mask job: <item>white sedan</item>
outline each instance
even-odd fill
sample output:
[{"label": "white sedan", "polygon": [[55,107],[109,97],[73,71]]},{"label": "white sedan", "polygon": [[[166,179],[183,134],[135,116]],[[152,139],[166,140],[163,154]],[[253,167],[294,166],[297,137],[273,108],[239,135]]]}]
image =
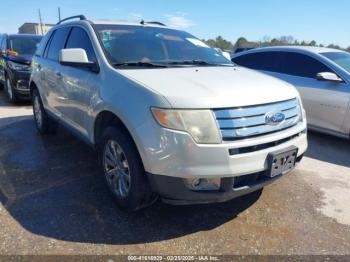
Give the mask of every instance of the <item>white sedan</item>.
[{"label": "white sedan", "polygon": [[296,86],[300,93],[306,111],[310,129],[346,138],[350,138],[350,53],[334,49],[313,47],[269,47],[267,48],[260,48],[236,54],[233,56],[232,61],[239,65],[260,71],[286,81]]}]

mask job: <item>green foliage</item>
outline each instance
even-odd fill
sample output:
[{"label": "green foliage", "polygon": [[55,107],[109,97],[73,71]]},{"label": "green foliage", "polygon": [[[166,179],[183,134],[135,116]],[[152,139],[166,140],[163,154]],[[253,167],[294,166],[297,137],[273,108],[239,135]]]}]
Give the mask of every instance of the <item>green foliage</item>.
[{"label": "green foliage", "polygon": [[[306,46],[325,47],[321,44],[317,44],[315,40],[308,42],[304,40],[300,42],[292,36],[284,36],[277,38],[272,38],[268,36],[264,36],[262,40],[258,41],[250,41],[244,37],[239,37],[234,44],[230,41],[226,40],[221,36],[216,37],[218,38],[213,39],[203,40],[205,43],[214,48],[219,48],[222,50],[234,50],[238,48],[253,48],[257,47],[280,46],[286,46],[290,45],[301,46]],[[343,48],[338,45],[331,44],[326,47],[350,51],[350,46],[347,48]]]},{"label": "green foliage", "polygon": [[206,44],[214,48],[220,48],[222,50],[233,50],[234,48],[233,44],[229,41],[225,40],[222,36],[219,36],[215,39],[203,40]]}]

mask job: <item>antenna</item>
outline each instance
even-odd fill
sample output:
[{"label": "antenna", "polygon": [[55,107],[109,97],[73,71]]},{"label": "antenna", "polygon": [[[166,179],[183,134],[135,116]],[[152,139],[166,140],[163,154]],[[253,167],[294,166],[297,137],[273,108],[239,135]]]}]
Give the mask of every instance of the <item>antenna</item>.
[{"label": "antenna", "polygon": [[61,10],[59,6],[58,9],[58,21],[61,21]]},{"label": "antenna", "polygon": [[43,35],[43,27],[41,13],[40,8],[38,9],[39,19],[39,24],[41,31],[41,35]]}]

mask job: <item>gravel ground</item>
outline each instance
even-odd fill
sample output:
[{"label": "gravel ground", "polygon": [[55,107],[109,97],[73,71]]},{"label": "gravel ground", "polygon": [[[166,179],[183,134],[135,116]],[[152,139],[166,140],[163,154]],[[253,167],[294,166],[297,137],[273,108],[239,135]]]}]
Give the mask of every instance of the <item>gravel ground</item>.
[{"label": "gravel ground", "polygon": [[305,158],[295,171],[269,186],[261,194],[257,193],[222,204],[194,206],[171,206],[159,203],[145,210],[132,214],[123,213],[117,209],[108,194],[98,169],[94,152],[88,147],[63,130],[59,130],[57,135],[40,137],[35,130],[30,105],[9,106],[0,91],[0,254],[150,254],[190,254],[265,254],[274,255],[297,254],[350,254],[350,142],[340,139],[314,133],[309,134],[309,149]]}]

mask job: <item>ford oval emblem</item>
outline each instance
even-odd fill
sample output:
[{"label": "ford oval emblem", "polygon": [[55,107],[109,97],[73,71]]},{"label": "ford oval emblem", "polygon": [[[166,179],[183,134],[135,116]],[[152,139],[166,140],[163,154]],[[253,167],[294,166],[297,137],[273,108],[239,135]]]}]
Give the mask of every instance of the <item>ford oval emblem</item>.
[{"label": "ford oval emblem", "polygon": [[285,119],[285,114],[281,112],[270,112],[266,114],[265,117],[266,124],[271,125],[278,125],[282,123]]}]

